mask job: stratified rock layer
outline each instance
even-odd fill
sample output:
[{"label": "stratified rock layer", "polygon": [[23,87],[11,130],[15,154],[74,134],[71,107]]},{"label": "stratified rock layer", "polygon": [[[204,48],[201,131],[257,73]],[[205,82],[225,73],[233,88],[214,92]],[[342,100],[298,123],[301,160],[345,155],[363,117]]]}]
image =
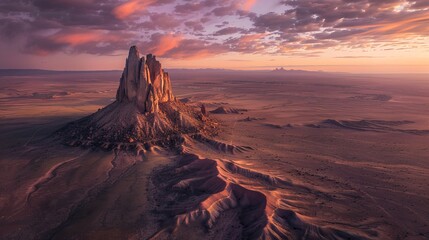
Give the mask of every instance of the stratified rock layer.
[{"label": "stratified rock layer", "polygon": [[214,131],[216,124],[206,117],[198,110],[176,100],[173,94],[169,75],[163,70],[160,62],[151,53],[145,58],[140,56],[138,49],[134,46],[130,48],[129,53],[116,95],[116,101],[91,115],[71,123],[61,129],[57,132],[63,139],[65,144],[75,146],[97,146],[107,149],[118,148],[133,149],[147,148],[148,145],[179,145],[183,134],[208,133]]}]

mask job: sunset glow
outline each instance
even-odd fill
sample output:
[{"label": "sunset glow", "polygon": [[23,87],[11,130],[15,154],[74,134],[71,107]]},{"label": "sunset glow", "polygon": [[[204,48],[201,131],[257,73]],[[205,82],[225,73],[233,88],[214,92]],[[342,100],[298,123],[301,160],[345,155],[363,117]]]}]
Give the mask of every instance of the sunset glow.
[{"label": "sunset glow", "polygon": [[[0,5],[2,22],[1,27],[0,49],[5,54],[13,54],[16,58],[0,60],[0,68],[19,68],[23,57],[29,62],[27,68],[60,69],[121,69],[122,59],[130,45],[137,45],[144,52],[151,52],[164,59],[174,68],[223,68],[246,69],[270,69],[276,66],[317,70],[354,71],[383,72],[393,67],[396,72],[407,72],[414,68],[417,72],[427,72],[429,60],[429,2],[397,0],[385,2],[362,0],[352,2],[340,0],[316,1],[264,1],[258,0],[194,1],[190,2],[181,0],[149,1],[138,0],[105,2],[96,0],[66,1],[41,0],[30,2],[29,6],[20,1],[2,1]],[[94,62],[91,66],[80,64],[84,62],[83,57]]]}]

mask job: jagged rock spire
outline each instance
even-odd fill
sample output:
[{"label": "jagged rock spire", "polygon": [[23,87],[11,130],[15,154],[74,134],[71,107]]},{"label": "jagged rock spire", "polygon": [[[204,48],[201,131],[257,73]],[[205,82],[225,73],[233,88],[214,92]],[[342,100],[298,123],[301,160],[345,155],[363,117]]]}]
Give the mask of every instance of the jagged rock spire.
[{"label": "jagged rock spire", "polygon": [[146,58],[142,57],[140,59],[140,53],[136,46],[132,46],[129,51],[129,53],[121,79],[119,89],[118,87],[116,98],[118,102],[128,102],[135,103],[142,113],[150,113],[158,111],[158,104],[161,102],[166,102],[174,100],[170,79],[168,74],[163,70],[160,62],[156,60],[155,56],[149,53]]}]

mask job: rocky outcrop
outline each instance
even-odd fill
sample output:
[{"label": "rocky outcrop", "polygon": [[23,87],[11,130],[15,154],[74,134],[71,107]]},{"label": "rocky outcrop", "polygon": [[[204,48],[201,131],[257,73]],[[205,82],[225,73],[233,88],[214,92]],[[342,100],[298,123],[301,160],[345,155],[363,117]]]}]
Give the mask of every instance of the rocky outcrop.
[{"label": "rocky outcrop", "polygon": [[139,110],[143,113],[148,113],[157,112],[159,109],[159,103],[175,100],[172,91],[171,82],[168,73],[163,70],[160,62],[156,60],[155,56],[151,54],[147,54],[146,59],[144,57],[140,57],[140,53],[136,46],[132,46],[129,51],[129,53],[121,79],[119,89],[118,87],[116,98],[118,102],[132,102],[136,104]]},{"label": "rocky outcrop", "polygon": [[215,132],[216,124],[210,119],[194,108],[176,100],[173,94],[169,75],[163,70],[160,62],[151,54],[141,58],[136,46],[130,48],[129,53],[116,95],[116,101],[89,116],[68,124],[56,133],[62,137],[64,144],[74,146],[99,147],[106,149],[139,149],[143,146],[153,145],[174,147],[180,145],[183,135],[188,135]]},{"label": "rocky outcrop", "polygon": [[248,111],[247,109],[231,108],[220,106],[222,107],[219,107],[214,110],[210,111],[210,113],[217,114],[239,114],[243,112],[247,112]]}]

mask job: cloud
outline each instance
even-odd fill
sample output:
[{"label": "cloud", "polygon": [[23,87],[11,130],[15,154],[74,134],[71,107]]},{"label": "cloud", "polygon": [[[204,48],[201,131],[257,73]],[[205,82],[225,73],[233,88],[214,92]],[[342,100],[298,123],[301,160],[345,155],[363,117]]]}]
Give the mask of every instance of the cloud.
[{"label": "cloud", "polygon": [[176,5],[175,10],[176,13],[186,14],[187,13],[197,12],[201,10],[207,6],[202,2],[197,2],[199,3],[194,2],[190,3],[188,1],[188,3]]},{"label": "cloud", "polygon": [[385,47],[386,43],[391,48],[396,45],[413,44],[420,38],[427,38],[429,34],[429,3],[425,1],[390,0],[310,0],[306,1],[288,0],[279,0],[273,12],[256,7],[262,0],[201,0],[197,1],[183,0],[1,0],[0,5],[0,41],[19,43],[20,50],[34,54],[50,54],[56,52],[102,54],[110,55],[116,50],[128,48],[130,44],[142,45],[159,55],[172,58],[199,58],[227,52],[273,54],[293,54],[308,51],[307,55],[334,47]]},{"label": "cloud", "polygon": [[189,28],[195,32],[199,32],[204,31],[205,28],[202,22],[200,21],[186,21],[188,22],[184,22],[185,26]]},{"label": "cloud", "polygon": [[213,35],[216,36],[228,35],[236,33],[244,32],[245,30],[246,29],[235,27],[227,27],[222,29],[221,29],[215,32]]},{"label": "cloud", "polygon": [[230,51],[225,45],[216,43],[211,43],[203,40],[193,39],[187,39],[180,42],[181,43],[164,54],[164,57],[176,59],[199,59],[220,54]]},{"label": "cloud", "polygon": [[182,35],[166,34],[165,35],[159,34],[153,34],[149,40],[140,44],[140,49],[143,49],[145,52],[152,53],[155,55],[166,58],[181,59],[196,59],[228,52],[229,49],[224,44],[211,43],[208,41],[197,39],[185,39]]},{"label": "cloud", "polygon": [[[365,42],[370,44],[397,39],[402,39],[415,36],[425,36],[429,31],[429,12],[427,8],[419,9],[415,9],[416,2],[401,0],[394,0],[378,1],[362,0],[350,1],[346,0],[306,1],[302,1],[286,0],[281,3],[288,8],[282,13],[276,13],[272,12],[249,17],[253,23],[255,32],[270,32],[278,35],[278,40],[287,40],[282,43],[297,46],[303,49],[310,49],[318,46],[325,47],[335,46],[334,42],[339,46],[343,45],[348,46],[359,45]],[[315,41],[310,44],[309,40]]]},{"label": "cloud", "polygon": [[85,33],[79,32],[81,33],[76,33],[58,34],[53,36],[53,41],[57,42],[58,43],[67,44],[73,46],[80,45],[91,42],[99,42],[103,40],[110,41],[117,39],[117,37],[113,37],[108,38],[103,34],[99,32],[89,32]]},{"label": "cloud", "polygon": [[64,8],[71,8],[78,7],[78,8],[90,6],[96,2],[95,0],[34,0],[33,2],[36,7],[45,9],[60,10]]},{"label": "cloud", "polygon": [[131,0],[119,5],[113,9],[113,13],[117,19],[124,19],[135,13],[146,9],[147,7],[156,2],[156,0]]},{"label": "cloud", "polygon": [[264,33],[254,33],[256,34],[251,34],[243,35],[239,37],[235,38],[231,38],[225,42],[230,45],[232,51],[238,52],[249,53],[259,53],[264,51],[269,45],[264,39],[267,35]]},{"label": "cloud", "polygon": [[181,35],[168,34],[164,35],[159,34],[155,34],[151,36],[151,41],[147,43],[146,49],[150,52],[154,54],[154,55],[163,56],[169,51],[173,49],[178,47],[183,38]]},{"label": "cloud", "polygon": [[121,50],[128,47],[129,43],[126,39],[130,37],[128,33],[123,33],[120,35],[113,34],[112,32],[104,30],[88,30],[77,28],[73,29],[63,30],[47,36],[35,35],[31,36],[32,41],[29,41],[25,46],[25,52],[40,55],[46,55],[61,51],[72,53],[80,53],[103,54],[110,54],[117,50]]},{"label": "cloud", "polygon": [[255,5],[256,1],[257,0],[244,0],[244,2],[242,4],[242,9],[245,11],[250,11],[253,6]]},{"label": "cloud", "polygon": [[144,27],[145,29],[149,29],[156,30],[154,29],[167,30],[174,29],[182,24],[182,22],[169,14],[165,13],[153,13],[149,15],[150,21],[144,22],[138,26]]},{"label": "cloud", "polygon": [[215,8],[211,11],[211,15],[212,14],[218,17],[232,15],[236,12],[236,6],[232,5],[228,5],[230,6],[224,6]]}]

